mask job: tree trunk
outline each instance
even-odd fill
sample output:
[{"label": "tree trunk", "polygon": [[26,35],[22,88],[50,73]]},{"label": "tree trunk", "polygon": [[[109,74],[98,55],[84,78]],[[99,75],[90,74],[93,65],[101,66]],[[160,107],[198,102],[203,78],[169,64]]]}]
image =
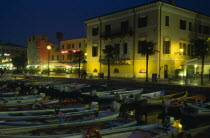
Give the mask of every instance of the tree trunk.
[{"label": "tree trunk", "polygon": [[79,55],[79,73],[78,71],[79,79],[81,75],[79,74],[81,74],[80,71],[80,67],[81,59]]},{"label": "tree trunk", "polygon": [[203,82],[203,78],[204,66],[204,62],[205,58],[206,57],[202,56],[202,62],[201,75],[201,85],[205,84]]},{"label": "tree trunk", "polygon": [[107,78],[109,81],[110,77],[110,59],[108,57],[108,74]]},{"label": "tree trunk", "polygon": [[146,82],[148,82],[148,64],[149,56],[150,55],[146,54]]}]

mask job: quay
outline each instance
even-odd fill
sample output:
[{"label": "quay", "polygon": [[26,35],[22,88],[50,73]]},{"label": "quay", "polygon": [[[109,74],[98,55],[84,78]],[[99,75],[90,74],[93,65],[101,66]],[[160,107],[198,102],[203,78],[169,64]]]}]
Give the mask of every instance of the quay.
[{"label": "quay", "polygon": [[148,92],[156,90],[163,90],[167,93],[169,94],[179,92],[189,91],[189,95],[202,94],[206,95],[208,100],[210,96],[210,80],[208,79],[204,79],[204,85],[200,85],[200,80],[199,78],[195,79],[191,79],[186,81],[185,79],[171,79],[173,80],[165,79],[158,79],[154,82],[152,79],[149,79],[149,82],[145,82],[145,78],[141,79],[139,78],[135,79],[129,78],[131,79],[125,78],[114,78],[114,77],[109,80],[105,79],[107,78],[101,79],[97,77],[94,77],[83,79],[77,77],[77,75],[66,74],[64,75],[52,75],[48,76],[46,75],[32,75],[26,74],[28,75],[18,75],[14,74],[12,78],[19,79],[23,79],[27,77],[30,78],[49,80],[49,81],[52,80],[68,82],[84,83],[91,84],[107,84],[109,88],[113,89],[114,88],[120,88],[133,89],[144,88],[144,91]]}]

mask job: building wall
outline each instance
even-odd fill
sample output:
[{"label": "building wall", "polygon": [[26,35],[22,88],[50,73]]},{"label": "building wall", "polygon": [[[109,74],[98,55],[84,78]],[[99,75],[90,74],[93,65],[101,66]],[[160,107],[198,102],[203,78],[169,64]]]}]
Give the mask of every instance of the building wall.
[{"label": "building wall", "polygon": [[29,66],[30,64],[34,64],[47,63],[48,61],[48,53],[47,46],[49,43],[49,37],[46,35],[42,36],[40,35],[34,35],[30,37],[29,37],[27,41],[28,47],[27,52],[28,62]]},{"label": "building wall", "polygon": [[70,64],[70,58],[68,53],[70,52],[68,51],[72,51],[75,52],[79,50],[84,52],[85,54],[86,52],[86,39],[84,38],[75,38],[77,39],[72,39],[60,41],[60,49],[59,62],[64,63]]},{"label": "building wall", "polygon": [[[26,55],[27,48],[23,46],[15,45],[17,44],[7,43],[1,43],[0,46],[0,63],[8,63],[12,61],[12,58],[14,58],[23,54]],[[7,67],[11,67],[6,65],[6,64],[1,64],[1,66]]]},{"label": "building wall", "polygon": [[[101,72],[107,74],[107,65],[99,63],[100,57],[103,57],[103,53],[102,50],[109,44],[114,46],[116,44],[120,44],[121,53],[119,54],[130,58],[126,60],[127,64],[119,65],[120,64],[111,66],[111,76],[122,77],[128,77],[145,78],[145,63],[146,65],[145,57],[138,53],[138,41],[145,40],[151,40],[156,44],[156,48],[159,52],[149,57],[149,77],[152,77],[153,73],[160,75],[161,78],[173,77],[175,69],[183,68],[186,61],[192,58],[191,56],[185,55],[180,50],[180,45],[186,45],[190,44],[190,40],[196,37],[208,38],[209,34],[198,33],[199,25],[204,25],[210,27],[210,17],[203,15],[181,8],[166,3],[160,2],[156,2],[142,6],[141,6],[110,14],[95,18],[90,19],[85,21],[87,28],[87,49],[88,53],[87,60],[87,72],[91,74],[96,75]],[[124,34],[120,32],[120,27],[123,21],[129,21],[129,29],[131,33]],[[143,17],[147,17],[147,27],[138,28],[138,19]],[[170,41],[170,54],[163,53],[163,41]],[[107,37],[104,32],[105,32],[105,26],[111,24],[111,30],[114,35]],[[126,55],[122,55],[123,43],[128,43],[128,52]],[[186,21],[186,30],[180,29],[180,20]],[[98,47],[98,56],[92,56],[92,47]],[[98,28],[98,35],[93,36],[92,33],[93,28]],[[169,16],[169,26],[166,26],[165,21],[166,16]],[[189,22],[193,23],[192,24],[192,31],[189,31]],[[119,69],[119,73],[114,73],[114,69]]]}]

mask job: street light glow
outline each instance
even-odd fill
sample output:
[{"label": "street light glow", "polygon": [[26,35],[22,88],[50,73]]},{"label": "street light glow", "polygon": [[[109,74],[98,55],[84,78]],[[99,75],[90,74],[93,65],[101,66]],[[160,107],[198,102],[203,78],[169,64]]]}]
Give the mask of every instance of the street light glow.
[{"label": "street light glow", "polygon": [[47,49],[50,50],[51,48],[50,44],[49,46],[48,44]]}]

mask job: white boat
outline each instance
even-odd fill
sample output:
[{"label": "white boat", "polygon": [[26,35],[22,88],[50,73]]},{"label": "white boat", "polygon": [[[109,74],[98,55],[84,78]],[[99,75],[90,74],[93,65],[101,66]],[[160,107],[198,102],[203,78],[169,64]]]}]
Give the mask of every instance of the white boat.
[{"label": "white boat", "polygon": [[38,96],[34,96],[18,97],[15,99],[7,99],[9,100],[5,99],[0,101],[0,106],[15,106],[25,104],[34,104],[32,103],[43,101],[43,100],[45,96],[45,95],[44,93],[40,93],[40,95]]},{"label": "white boat", "polygon": [[46,118],[44,119],[51,118],[61,115],[58,113],[61,113],[66,116],[68,116],[79,115],[83,113],[81,112],[88,113],[94,113],[95,109],[89,108],[81,107],[79,108],[69,108],[53,109],[35,110],[18,111],[14,111],[0,112],[0,119],[5,121],[0,121],[3,122],[10,122],[8,120],[12,121],[17,120],[24,120],[37,119],[35,118],[39,119]]},{"label": "white boat", "polygon": [[124,91],[120,92],[108,93],[106,92],[98,94],[97,95],[98,98],[101,99],[121,99],[129,97],[135,97],[142,94],[143,90],[144,89],[138,89],[136,90],[125,91],[123,92]]},{"label": "white boat", "polygon": [[[94,114],[84,118],[78,117],[78,119],[74,120],[68,122],[67,120],[65,123],[65,115],[61,116],[58,119],[57,117],[58,122],[60,119],[60,122],[56,123],[50,123],[38,124],[34,124],[28,123],[28,125],[25,121],[19,122],[14,122],[10,124],[4,124],[4,122],[0,124],[1,128],[3,125],[5,129],[0,129],[0,133],[2,134],[4,133],[8,133],[6,134],[16,132],[19,134],[24,131],[31,131],[39,129],[47,131],[47,130],[57,128],[55,129],[60,128],[64,129],[65,127],[70,128],[68,127],[73,127],[87,125],[91,124],[94,125],[97,123],[101,123],[113,120],[119,116],[119,111],[105,110],[103,111],[99,111],[97,116]],[[12,125],[12,129],[11,127]],[[20,127],[17,127],[18,126]],[[29,126],[31,127],[28,127]]]},{"label": "white boat", "polygon": [[194,104],[196,105],[190,105],[182,107],[180,107],[180,110],[183,115],[197,117],[201,117],[210,116],[210,102],[206,102],[208,103]]},{"label": "white boat", "polygon": [[19,94],[19,91],[15,90],[11,91],[2,91],[1,90],[0,95],[4,95],[2,96],[7,95],[15,95]]}]

